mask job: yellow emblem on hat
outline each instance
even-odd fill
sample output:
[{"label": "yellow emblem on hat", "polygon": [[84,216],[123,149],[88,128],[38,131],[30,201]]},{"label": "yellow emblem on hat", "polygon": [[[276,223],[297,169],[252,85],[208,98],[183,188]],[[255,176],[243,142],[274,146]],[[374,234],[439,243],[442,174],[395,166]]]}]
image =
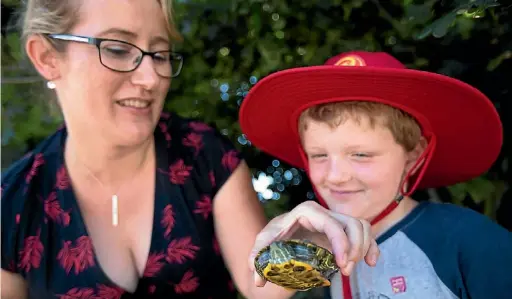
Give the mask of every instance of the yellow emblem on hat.
[{"label": "yellow emblem on hat", "polygon": [[334,65],[337,66],[366,66],[365,60],[360,57],[361,56],[353,55],[348,55],[339,59]]}]

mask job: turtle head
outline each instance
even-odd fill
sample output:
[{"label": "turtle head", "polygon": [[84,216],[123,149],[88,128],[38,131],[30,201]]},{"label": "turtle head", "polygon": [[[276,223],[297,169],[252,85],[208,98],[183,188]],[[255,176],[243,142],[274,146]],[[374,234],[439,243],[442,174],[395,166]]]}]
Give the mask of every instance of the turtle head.
[{"label": "turtle head", "polygon": [[270,244],[270,255],[271,259],[275,262],[285,262],[295,255],[294,249],[288,244],[284,242],[280,241],[276,241]]}]

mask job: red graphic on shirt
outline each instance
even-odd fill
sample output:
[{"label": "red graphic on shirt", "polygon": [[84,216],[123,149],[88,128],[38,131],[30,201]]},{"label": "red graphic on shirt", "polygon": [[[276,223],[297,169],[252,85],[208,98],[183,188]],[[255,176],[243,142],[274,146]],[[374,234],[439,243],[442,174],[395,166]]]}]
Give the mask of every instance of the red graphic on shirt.
[{"label": "red graphic on shirt", "polygon": [[66,294],[61,294],[55,295],[60,299],[119,299],[124,292],[123,290],[118,287],[110,287],[103,285],[98,285],[98,291],[96,295],[94,288],[73,288],[69,290]]},{"label": "red graphic on shirt", "polygon": [[199,280],[196,276],[195,278],[193,271],[189,269],[184,275],[181,280],[178,284],[174,285],[175,292],[178,294],[189,293],[193,292],[198,288],[199,284]]},{"label": "red graphic on shirt", "polygon": [[149,294],[153,294],[156,290],[156,286],[154,285],[150,285],[148,288],[148,292]]},{"label": "red graphic on shirt", "polygon": [[172,139],[172,138],[168,130],[167,124],[161,122],[158,124],[160,129],[163,134],[165,139],[167,142],[167,147],[170,147],[170,143]]},{"label": "red graphic on shirt", "polygon": [[177,161],[169,167],[169,174],[162,170],[158,170],[162,173],[168,174],[169,175],[169,179],[172,183],[177,184],[184,184],[186,180],[190,175],[190,171],[192,170],[192,166],[186,166],[183,160],[184,159],[180,159]]},{"label": "red graphic on shirt", "polygon": [[[65,227],[69,225],[70,221],[70,213],[65,211],[61,208],[60,204],[57,198],[56,192],[54,191],[49,194],[46,200],[44,200],[44,209],[46,216],[56,223],[61,224]],[[40,198],[39,196],[40,200],[43,200]]]},{"label": "red graphic on shirt", "polygon": [[19,262],[18,267],[28,273],[32,268],[36,269],[39,268],[41,262],[42,256],[44,250],[44,246],[40,240],[41,229],[38,229],[36,236],[31,236],[27,237],[24,241],[24,245],[23,249],[19,253],[19,257],[20,261]]},{"label": "red graphic on shirt", "polygon": [[237,156],[237,152],[234,150],[230,150],[223,155],[222,160],[222,165],[227,169],[230,171],[232,171],[235,169],[239,162],[239,158]]},{"label": "red graphic on shirt", "polygon": [[96,299],[120,299],[124,292],[125,291],[118,287],[113,287],[102,285],[98,285],[98,290]]},{"label": "red graphic on shirt", "polygon": [[167,249],[167,253],[166,260],[170,263],[176,263],[181,264],[185,262],[187,258],[190,259],[194,259],[196,254],[199,249],[199,247],[191,243],[191,237],[186,237],[184,238],[178,239],[171,241]]},{"label": "red graphic on shirt", "polygon": [[70,184],[70,181],[69,176],[68,176],[66,167],[63,165],[62,165],[57,172],[56,181],[57,181],[56,184],[57,189],[63,190],[68,188]]},{"label": "red graphic on shirt", "polygon": [[214,236],[213,241],[213,249],[215,253],[215,254],[220,255],[221,253],[219,244],[217,239]]},{"label": "red graphic on shirt", "polygon": [[211,127],[204,123],[200,122],[190,122],[189,125],[189,127],[196,131],[201,132],[207,131],[211,131],[212,129]]},{"label": "red graphic on shirt", "polygon": [[34,160],[30,170],[27,175],[26,174],[25,180],[27,184],[31,182],[32,178],[37,174],[38,170],[39,167],[44,164],[45,161],[44,160],[43,154],[39,153],[34,157]]},{"label": "red graphic on shirt", "polygon": [[211,171],[209,173],[209,179],[212,187],[213,189],[216,185],[214,173],[215,172]]},{"label": "red graphic on shirt", "polygon": [[203,218],[206,220],[212,211],[212,202],[209,196],[203,195],[201,201],[197,201],[196,204],[196,208],[194,211],[194,213],[198,214],[202,214]]},{"label": "red graphic on shirt", "polygon": [[98,298],[95,295],[95,290],[92,288],[71,288],[66,294],[60,295],[61,294],[55,295],[60,299],[94,299]]},{"label": "red graphic on shirt", "polygon": [[175,214],[173,210],[172,204],[168,204],[164,209],[162,213],[161,225],[165,228],[164,236],[165,238],[169,238],[171,232],[175,224]]},{"label": "red graphic on shirt", "polygon": [[199,152],[204,145],[202,138],[202,135],[201,135],[194,133],[189,133],[184,139],[183,137],[182,143],[184,146],[193,147],[194,149],[194,155],[197,156]]},{"label": "red graphic on shirt", "polygon": [[57,255],[57,259],[62,267],[63,267],[68,275],[73,267],[75,275],[77,275],[90,267],[95,265],[93,248],[91,239],[86,236],[80,236],[76,241],[76,245],[74,248],[71,241],[64,241],[64,245]]},{"label": "red graphic on shirt", "polygon": [[397,293],[402,293],[406,291],[406,285],[405,278],[402,276],[397,276],[399,277],[394,277],[390,279],[391,284],[393,292],[396,294]]},{"label": "red graphic on shirt", "polygon": [[148,258],[147,264],[144,272],[143,276],[148,277],[154,277],[161,270],[164,265],[163,260],[165,258],[165,254],[161,253],[151,253]]}]

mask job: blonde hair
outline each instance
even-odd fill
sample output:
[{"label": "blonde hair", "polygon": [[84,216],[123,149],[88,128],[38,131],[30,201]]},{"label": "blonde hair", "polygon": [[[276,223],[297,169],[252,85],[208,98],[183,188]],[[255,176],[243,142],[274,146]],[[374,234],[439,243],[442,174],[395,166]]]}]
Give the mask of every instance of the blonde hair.
[{"label": "blonde hair", "polygon": [[[34,34],[58,34],[67,33],[78,21],[80,6],[82,0],[66,0],[62,1],[52,0],[26,0],[25,9],[21,16],[22,40],[26,40],[27,37]],[[174,41],[181,41],[182,37],[176,28],[174,21],[172,0],[157,0],[160,5],[165,17],[167,21],[167,29],[169,38]],[[58,49],[58,44],[49,38],[49,42]]]},{"label": "blonde hair", "polygon": [[360,123],[362,117],[366,117],[371,127],[374,128],[376,124],[382,125],[388,128],[391,132],[396,142],[402,146],[408,152],[414,150],[421,137],[421,129],[419,125],[413,117],[401,110],[388,105],[374,102],[362,101],[348,101],[344,102],[337,102],[318,105],[308,108],[300,115],[299,122],[299,133],[302,134],[307,128],[309,120],[326,123],[333,129],[338,126],[348,119],[353,120]]}]

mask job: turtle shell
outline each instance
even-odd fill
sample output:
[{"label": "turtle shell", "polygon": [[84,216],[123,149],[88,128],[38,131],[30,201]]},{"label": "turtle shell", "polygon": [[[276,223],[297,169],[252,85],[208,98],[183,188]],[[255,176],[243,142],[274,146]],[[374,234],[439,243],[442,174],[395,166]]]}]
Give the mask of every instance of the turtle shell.
[{"label": "turtle shell", "polygon": [[288,289],[304,291],[317,287],[330,286],[330,280],[335,273],[339,271],[334,255],[328,250],[309,241],[305,240],[279,240],[260,250],[254,261],[256,271],[265,280]]}]

